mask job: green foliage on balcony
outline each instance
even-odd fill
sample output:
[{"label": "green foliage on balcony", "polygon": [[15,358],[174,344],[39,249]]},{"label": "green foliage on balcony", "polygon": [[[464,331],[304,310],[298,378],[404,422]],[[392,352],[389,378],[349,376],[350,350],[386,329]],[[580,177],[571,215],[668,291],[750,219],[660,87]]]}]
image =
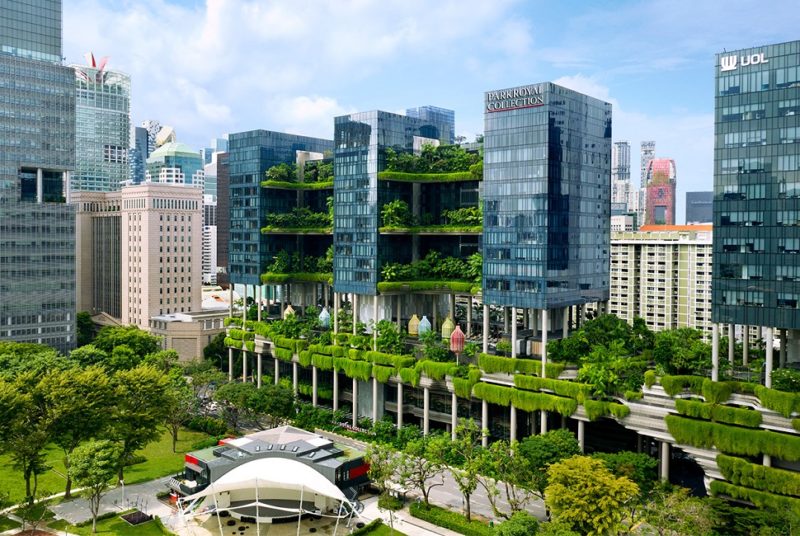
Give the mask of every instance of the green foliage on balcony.
[{"label": "green foliage on balcony", "polygon": [[334,365],[333,361],[334,357],[327,355],[315,353],[312,356],[312,365],[323,371],[328,371],[333,370]]},{"label": "green foliage on balcony", "polygon": [[233,325],[241,327],[242,323],[242,318],[237,316],[238,317],[228,317],[224,318],[223,322],[224,326],[228,326]]},{"label": "green foliage on balcony", "polygon": [[360,361],[342,357],[340,358],[334,358],[334,366],[336,370],[344,373],[347,377],[364,381],[369,381],[372,376],[372,363],[365,361]]},{"label": "green foliage on balcony", "polygon": [[436,251],[429,251],[424,258],[410,264],[388,263],[381,268],[381,283],[402,282],[433,282],[443,284],[451,284],[458,281],[463,285],[464,291],[469,291],[474,283],[479,282],[482,274],[482,257],[478,252],[466,259],[461,259],[453,257],[444,257]]},{"label": "green foliage on balcony", "polygon": [[416,368],[400,368],[399,373],[400,377],[403,383],[409,384],[414,387],[418,387],[421,376],[421,371]]},{"label": "green foliage on balcony", "polygon": [[456,368],[454,363],[446,362],[437,362],[429,360],[421,360],[416,365],[417,369],[431,379],[437,381],[441,381]]},{"label": "green foliage on balcony", "polygon": [[682,399],[676,399],[675,403],[677,411],[681,414],[690,417],[754,428],[758,428],[762,421],[762,416],[760,412],[751,409],[737,408],[702,402]]},{"label": "green foliage on balcony", "polygon": [[674,396],[688,389],[691,393],[701,395],[703,384],[706,378],[698,376],[688,375],[665,375],[660,378],[660,382],[667,395]]},{"label": "green foliage on balcony", "polygon": [[302,283],[318,283],[333,284],[333,279],[332,273],[312,272],[301,272],[281,273],[267,272],[261,275],[261,279],[262,283],[267,284]]},{"label": "green foliage on balcony", "polygon": [[756,506],[762,508],[768,508],[774,510],[785,510],[793,512],[796,515],[800,515],[800,500],[740,486],[733,485],[726,482],[716,480],[711,482],[710,489],[713,495],[724,495],[736,499],[750,502]]},{"label": "green foliage on balcony", "polygon": [[656,373],[652,370],[649,370],[645,372],[644,377],[645,387],[650,388],[656,383],[657,379]]},{"label": "green foliage on balcony", "polygon": [[[333,392],[332,388],[328,385],[318,385],[317,390],[317,398],[325,400],[331,400],[333,397]],[[303,395],[313,398],[313,384],[306,382],[298,382],[298,392]]]},{"label": "green foliage on balcony", "polygon": [[250,340],[246,340],[245,342],[244,340],[244,347],[247,351],[254,352],[255,348],[255,342]]},{"label": "green foliage on balcony", "polygon": [[282,336],[276,335],[271,337],[273,344],[278,348],[284,349],[288,350],[293,353],[297,350],[297,343],[300,341],[297,339],[292,339]]},{"label": "green foliage on balcony", "polygon": [[233,339],[241,341],[244,340],[254,340],[255,332],[248,332],[241,329],[232,328],[228,330],[228,336]]},{"label": "green foliage on balcony", "polygon": [[511,400],[514,407],[527,412],[540,410],[554,412],[566,416],[572,415],[577,409],[577,401],[573,399],[539,392],[532,392],[515,389],[511,389]]},{"label": "green foliage on balcony", "polygon": [[514,382],[516,387],[527,390],[536,391],[547,390],[559,395],[569,397],[577,400],[580,402],[590,396],[592,390],[592,386],[577,382],[517,374],[514,377]]},{"label": "green foliage on balcony", "polygon": [[312,352],[309,350],[304,350],[298,353],[298,362],[301,366],[305,367],[309,367],[312,363]]},{"label": "green foliage on balcony", "polygon": [[396,373],[396,369],[393,367],[378,365],[373,364],[372,371],[375,378],[378,382],[383,383],[388,383],[389,379]]},{"label": "green foliage on balcony", "polygon": [[755,464],[741,458],[719,454],[716,459],[717,463],[723,476],[732,484],[783,495],[790,495],[800,497],[800,475],[796,472]]},{"label": "green foliage on balcony", "polygon": [[607,415],[611,415],[618,419],[622,419],[626,417],[630,414],[630,410],[628,406],[614,402],[587,399],[582,402],[588,417],[592,422]]},{"label": "green foliage on balcony", "polygon": [[437,173],[413,173],[389,171],[383,171],[378,173],[378,179],[383,181],[433,183],[460,182],[482,180],[469,171],[461,172]]},{"label": "green foliage on balcony", "polygon": [[240,340],[234,339],[230,337],[225,337],[223,342],[226,347],[228,347],[237,348],[237,349],[242,347],[242,341]]},{"label": "green foliage on balcony", "polygon": [[[334,173],[334,168],[332,160],[314,160],[305,162],[303,168],[303,183],[328,183],[333,181]],[[280,163],[266,170],[265,177],[267,182],[274,182],[299,183],[299,172],[297,164],[293,162],[291,163]]]},{"label": "green foliage on balcony", "polygon": [[713,446],[724,453],[748,456],[754,456],[765,454],[788,461],[800,461],[800,437],[796,436],[764,430],[758,430],[694,419],[673,415],[667,415],[665,419],[669,431],[678,443],[686,444],[701,448],[709,448]]},{"label": "green foliage on balcony", "polygon": [[460,225],[424,225],[402,226],[389,226],[385,225],[379,228],[380,233],[416,234],[427,233],[482,233],[482,226]]},{"label": "green foliage on balcony", "polygon": [[473,365],[470,365],[466,370],[465,374],[463,366],[457,369],[452,377],[453,387],[456,396],[466,399],[470,399],[472,395],[472,389],[474,385],[478,383],[482,375],[481,370]]},{"label": "green foliage on balcony", "polygon": [[395,282],[379,282],[376,287],[380,293],[401,292],[407,291],[414,292],[433,290],[449,291],[455,293],[464,294],[473,293],[473,283],[460,281],[399,281]]},{"label": "green foliage on balcony", "polygon": [[762,386],[755,386],[755,393],[764,407],[775,411],[788,418],[794,413],[800,413],[800,393],[785,392],[767,388]]},{"label": "green foliage on balcony", "polygon": [[409,355],[400,355],[374,351],[369,350],[364,353],[366,359],[377,365],[392,367],[397,370],[408,367],[413,367],[416,361],[414,357]]},{"label": "green foliage on balcony", "polygon": [[325,355],[339,357],[344,357],[346,348],[342,346],[338,345],[333,345],[311,344],[308,349],[314,353],[324,354]]},{"label": "green foliage on balcony", "polygon": [[320,190],[333,189],[334,185],[333,181],[317,182],[305,182],[303,183],[273,180],[261,181],[261,187],[267,188],[280,189],[303,190],[311,190],[315,191]]},{"label": "green foliage on balcony", "polygon": [[274,347],[273,353],[275,358],[283,361],[290,362],[292,361],[294,353],[290,350],[284,348]]},{"label": "green foliage on balcony", "polygon": [[[478,359],[479,366],[485,373],[503,373],[512,374],[516,372],[523,374],[541,376],[541,362],[533,359],[524,359],[504,357],[480,353]],[[552,363],[548,362],[545,369],[546,377],[551,378],[557,378],[563,371],[565,367],[565,363]]]},{"label": "green foliage on balcony", "polygon": [[503,406],[509,406],[511,403],[513,392],[513,388],[481,382],[472,387],[474,396],[487,402]]}]

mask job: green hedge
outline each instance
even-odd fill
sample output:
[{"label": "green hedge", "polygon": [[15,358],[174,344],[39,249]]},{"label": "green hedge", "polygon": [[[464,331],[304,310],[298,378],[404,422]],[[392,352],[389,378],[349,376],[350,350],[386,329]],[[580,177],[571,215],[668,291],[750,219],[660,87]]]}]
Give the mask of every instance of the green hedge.
[{"label": "green hedge", "polygon": [[248,340],[244,341],[244,346],[247,351],[254,352],[255,348],[255,342],[251,340]]},{"label": "green hedge", "polygon": [[792,435],[763,430],[757,430],[683,417],[675,415],[667,415],[665,419],[669,431],[678,443],[686,444],[702,448],[709,448],[713,446],[723,453],[751,456],[766,454],[787,461],[800,461],[800,437]]},{"label": "green hedge", "polygon": [[333,362],[334,358],[332,356],[320,354],[312,354],[312,365],[323,371],[328,371],[333,370]]},{"label": "green hedge", "polygon": [[794,418],[796,419],[792,419],[792,427],[796,430],[800,431],[800,419]]},{"label": "green hedge", "polygon": [[549,390],[559,395],[569,397],[581,401],[591,394],[592,386],[586,384],[564,380],[560,380],[549,378],[542,378],[534,376],[518,375],[514,375],[514,382],[516,387],[523,389],[536,391],[543,390]]},{"label": "green hedge", "polygon": [[495,534],[495,530],[487,525],[477,520],[467,521],[463,515],[432,505],[425,505],[424,503],[416,502],[410,505],[409,511],[412,516],[423,520],[443,528],[448,529],[466,536],[491,536]]},{"label": "green hedge", "polygon": [[372,368],[372,372],[377,381],[381,383],[388,383],[390,377],[396,373],[396,369],[393,367],[389,367],[381,365],[376,365],[374,364]]},{"label": "green hedge", "polygon": [[734,390],[735,384],[727,382],[714,381],[707,379],[703,382],[702,389],[702,394],[706,401],[713,404],[720,404],[728,401]]},{"label": "green hedge", "polygon": [[[478,363],[480,368],[487,373],[503,373],[512,374],[516,372],[529,375],[542,376],[541,371],[541,362],[538,360],[530,359],[512,358],[481,353],[478,357]],[[565,367],[565,363],[555,363],[547,362],[545,369],[545,374],[547,378],[557,378],[563,371]]]},{"label": "green hedge", "polygon": [[284,348],[276,347],[273,351],[274,357],[277,359],[288,362],[291,362],[293,358],[293,352]]},{"label": "green hedge", "polygon": [[800,476],[797,472],[774,468],[752,463],[740,458],[719,454],[716,460],[722,474],[730,483],[737,485],[783,495],[800,497]]},{"label": "green hedge", "polygon": [[[333,391],[330,386],[318,385],[317,391],[317,395],[319,399],[328,400],[332,400],[333,396]],[[298,384],[298,392],[306,396],[313,398],[313,384],[300,382]]]},{"label": "green hedge", "polygon": [[578,402],[574,399],[538,392],[532,392],[515,389],[511,389],[512,403],[515,407],[521,410],[530,412],[540,410],[555,412],[565,416],[571,416],[577,409]]},{"label": "green hedge", "polygon": [[229,337],[225,337],[223,342],[226,347],[232,347],[238,349],[242,348],[242,342],[241,340],[233,339]]},{"label": "green hedge", "polygon": [[288,189],[297,190],[319,190],[332,189],[334,186],[333,181],[313,182],[305,182],[301,183],[297,182],[280,181],[274,180],[261,181],[261,187],[266,188]]},{"label": "green hedge", "polygon": [[468,399],[472,398],[472,390],[475,384],[479,381],[482,376],[481,370],[473,366],[470,366],[467,379],[454,376],[452,379],[455,395],[461,398]]},{"label": "green hedge", "polygon": [[334,358],[334,366],[337,371],[341,371],[348,377],[364,381],[369,381],[372,376],[372,370],[373,366],[370,362],[354,360],[347,358]]},{"label": "green hedge", "polygon": [[502,373],[513,374],[516,370],[516,358],[511,358],[481,353],[478,357],[478,365],[485,373]]},{"label": "green hedge", "polygon": [[614,402],[593,400],[589,399],[583,401],[584,408],[590,421],[594,421],[607,415],[610,415],[618,419],[622,419],[626,417],[630,414],[630,410],[628,406]]},{"label": "green hedge", "polygon": [[644,380],[646,388],[650,388],[656,383],[657,379],[655,371],[651,370],[647,370],[644,375]]},{"label": "green hedge", "polygon": [[403,355],[391,354],[375,351],[366,351],[364,354],[366,360],[372,361],[375,365],[391,366],[398,370],[401,368],[409,367],[413,367],[416,361],[415,357],[408,355]]},{"label": "green hedge", "polygon": [[395,281],[391,282],[379,282],[376,289],[381,293],[415,291],[440,290],[445,290],[462,294],[471,293],[473,286],[473,282],[455,281]]},{"label": "green hedge", "polygon": [[400,233],[404,234],[435,233],[445,233],[449,232],[456,233],[482,233],[482,225],[427,225],[425,226],[397,227],[393,226],[383,226],[379,228],[379,232],[383,234]]},{"label": "green hedge", "polygon": [[298,363],[304,367],[309,367],[312,363],[312,352],[309,350],[305,350],[298,353]]},{"label": "green hedge", "polygon": [[795,393],[785,392],[767,388],[762,386],[755,386],[755,393],[763,407],[773,410],[788,418],[794,413],[800,413],[800,393]]},{"label": "green hedge", "polygon": [[489,384],[484,382],[480,382],[473,387],[473,392],[474,396],[487,402],[504,406],[510,406],[514,390],[513,388],[493,384]]},{"label": "green hedge", "polygon": [[241,327],[242,321],[241,317],[236,316],[238,317],[228,317],[224,318],[223,323],[226,327],[231,325],[235,325]]},{"label": "green hedge", "polygon": [[456,368],[454,363],[444,362],[438,362],[427,360],[417,362],[416,367],[417,369],[433,380],[438,381],[442,380]]},{"label": "green hedge", "polygon": [[407,384],[417,387],[419,383],[421,376],[421,372],[416,368],[412,368],[404,367],[399,370],[399,374],[402,381]]},{"label": "green hedge", "polygon": [[332,234],[334,228],[330,227],[288,227],[266,226],[261,228],[261,234],[270,234],[272,233],[277,234]]},{"label": "green hedge", "polygon": [[318,273],[304,272],[282,273],[268,272],[260,275],[262,283],[267,284],[280,284],[296,282],[319,283],[333,284],[333,277],[331,273]]},{"label": "green hedge", "polygon": [[378,173],[378,180],[405,182],[450,182],[473,181],[481,181],[469,171],[458,172],[438,173],[412,173],[392,171],[383,171]]},{"label": "green hedge", "polygon": [[677,411],[681,414],[690,417],[743,426],[753,428],[758,428],[762,421],[762,416],[760,412],[750,409],[729,407],[689,400],[677,399],[675,402]]},{"label": "green hedge", "polygon": [[246,340],[246,336],[247,332],[241,329],[235,328],[230,328],[228,331],[228,337],[237,340],[241,341],[242,340]]},{"label": "green hedge", "polygon": [[735,499],[748,501],[760,508],[768,508],[774,510],[791,511],[796,515],[800,515],[800,500],[753,489],[739,486],[716,480],[711,482],[710,489],[713,495],[725,495]]},{"label": "green hedge", "polygon": [[290,351],[295,352],[297,348],[296,344],[298,340],[288,338],[281,336],[272,337],[272,342],[276,347],[285,349]]},{"label": "green hedge", "polygon": [[665,391],[668,395],[673,396],[682,392],[687,389],[696,394],[702,394],[703,383],[706,378],[697,376],[687,375],[680,376],[667,375],[660,377],[660,382]]}]

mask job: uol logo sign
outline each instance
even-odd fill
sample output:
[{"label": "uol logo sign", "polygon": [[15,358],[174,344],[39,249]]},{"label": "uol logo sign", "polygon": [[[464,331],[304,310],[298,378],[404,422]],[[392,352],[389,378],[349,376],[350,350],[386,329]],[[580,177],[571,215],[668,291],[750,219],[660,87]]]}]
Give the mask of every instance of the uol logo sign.
[{"label": "uol logo sign", "polygon": [[769,60],[764,58],[764,53],[755,53],[757,54],[745,55],[740,57],[736,55],[721,57],[720,62],[720,68],[721,72],[731,71],[736,69],[740,66],[743,67],[751,65],[763,64],[768,63]]}]

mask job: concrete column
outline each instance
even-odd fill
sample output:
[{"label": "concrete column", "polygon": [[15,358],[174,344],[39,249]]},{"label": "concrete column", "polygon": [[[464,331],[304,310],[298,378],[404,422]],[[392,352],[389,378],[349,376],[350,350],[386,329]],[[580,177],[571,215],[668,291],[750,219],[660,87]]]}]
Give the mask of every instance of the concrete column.
[{"label": "concrete column", "polygon": [[483,340],[482,353],[488,353],[489,324],[489,305],[485,303],[483,305],[483,335],[482,333]]},{"label": "concrete column", "polygon": [[488,432],[489,434],[488,426],[489,412],[488,407],[488,403],[485,399],[482,402],[482,414],[481,427],[483,432],[482,437],[482,446],[487,448],[488,444]]},{"label": "concrete column", "polygon": [[504,329],[504,333],[508,333],[509,331],[509,308],[505,306],[503,308],[503,317]]},{"label": "concrete column", "polygon": [[72,198],[71,193],[72,193],[71,180],[71,171],[63,171],[62,174],[63,189],[65,196],[65,200],[68,205],[72,202]]},{"label": "concrete column", "polygon": [[733,365],[735,358],[735,324],[729,324],[728,331],[728,359],[730,364]]},{"label": "concrete column", "polygon": [[747,366],[749,358],[749,354],[750,336],[749,337],[750,325],[743,325],[743,360],[742,365]]},{"label": "concrete column", "polygon": [[233,349],[229,347],[228,350],[228,381],[233,381]]},{"label": "concrete column", "polygon": [[438,296],[434,295],[432,298],[432,316],[431,321],[432,327],[432,331],[437,332],[439,328],[438,317]]},{"label": "concrete column", "polygon": [[377,352],[377,341],[378,331],[377,327],[378,319],[378,295],[376,294],[373,298],[373,350]]},{"label": "concrete column", "polygon": [[257,369],[257,388],[261,389],[262,385],[262,363],[263,355],[260,353],[256,353]]},{"label": "concrete column", "polygon": [[516,315],[517,311],[516,307],[511,307],[511,357],[516,359],[517,355],[517,326]]},{"label": "concrete column", "polygon": [[516,439],[517,435],[517,410],[513,403],[510,407],[510,424],[509,443],[513,443]]},{"label": "concrete column", "polygon": [[583,454],[585,451],[585,422],[581,420],[577,420],[577,434],[580,450]]},{"label": "concrete column", "polygon": [[357,334],[358,312],[358,295],[353,293],[352,300],[352,307],[353,319],[352,334],[355,335]]},{"label": "concrete column", "polygon": [[455,294],[450,294],[449,297],[449,314],[454,323],[456,323],[457,318],[456,317],[456,298]]},{"label": "concrete column", "polygon": [[372,382],[372,419],[373,423],[378,421],[378,383],[377,379],[373,377]]},{"label": "concrete column", "polygon": [[242,328],[245,329],[246,322],[247,318],[247,289],[248,285],[244,284],[243,287],[244,291],[243,292],[243,299],[242,322]]},{"label": "concrete column", "polygon": [[538,310],[532,309],[530,313],[530,329],[532,329],[532,336],[536,337],[538,335],[539,327],[539,315]]},{"label": "concrete column", "polygon": [[357,410],[358,390],[358,383],[355,377],[352,381],[352,423],[354,427],[357,426],[358,414]]},{"label": "concrete column", "polygon": [[262,321],[261,303],[262,295],[262,290],[259,284],[256,288],[256,297],[257,317],[257,321],[260,322]]},{"label": "concrete column", "polygon": [[229,318],[233,318],[233,283],[231,283],[233,282],[229,283]]},{"label": "concrete column", "polygon": [[562,338],[567,338],[569,334],[569,316],[570,308],[566,306],[563,311],[562,326]]},{"label": "concrete column", "polygon": [[293,392],[296,397],[298,393],[298,363],[293,361],[292,366],[292,378]]},{"label": "concrete column", "polygon": [[318,387],[318,369],[316,366],[312,366],[312,406],[315,407],[318,405],[318,395],[317,391]]},{"label": "concrete column", "polygon": [[430,391],[428,387],[423,387],[423,435],[429,435],[430,408]]},{"label": "concrete column", "polygon": [[764,454],[763,455],[763,466],[767,467],[771,467],[772,466],[771,457],[770,455]]},{"label": "concrete column", "polygon": [[774,366],[773,355],[774,350],[773,346],[774,342],[774,332],[772,327],[765,328],[765,364],[766,368],[765,375],[765,387],[771,388],[772,381],[771,377]]},{"label": "concrete column", "polygon": [[279,380],[279,363],[278,358],[274,359],[274,384],[278,386]]},{"label": "concrete column", "polygon": [[456,395],[454,391],[451,395],[451,440],[454,441],[456,440],[456,431],[458,420],[457,410],[458,408],[458,403]]},{"label": "concrete column", "polygon": [[670,447],[670,444],[667,442],[661,442],[660,471],[660,479],[664,482],[668,482],[669,480]]},{"label": "concrete column", "polygon": [[334,369],[332,373],[333,375],[332,379],[333,389],[333,397],[332,406],[335,413],[339,408],[339,399],[338,376],[338,372]]},{"label": "concrete column", "polygon": [[403,385],[402,381],[397,384],[397,425],[398,431],[403,425]]},{"label": "concrete column", "polygon": [[719,381],[719,324],[713,322],[712,327],[712,381]]},{"label": "concrete column", "polygon": [[466,312],[466,337],[469,338],[472,336],[472,307],[473,303],[471,294],[467,297],[468,301]]},{"label": "concrete column", "polygon": [[780,369],[786,366],[787,358],[787,331],[784,327],[784,329],[780,329],[780,335],[779,333],[780,341],[779,365]]},{"label": "concrete column", "polygon": [[580,323],[582,327],[585,324],[587,316],[587,306],[584,302],[580,307]]},{"label": "concrete column", "polygon": [[[340,307],[340,295],[338,292],[334,292],[333,320],[333,331],[334,337],[338,332],[338,328],[339,324],[338,319],[338,311]],[[335,339],[334,342],[335,345]]]},{"label": "concrete column", "polygon": [[242,351],[242,382],[245,383],[247,382],[248,373],[247,366],[247,352],[243,350]]},{"label": "concrete column", "polygon": [[546,374],[547,353],[546,349],[548,336],[548,311],[545,309],[541,311],[542,324],[541,343],[541,355],[542,371],[541,377],[545,378]]},{"label": "concrete column", "polygon": [[398,332],[402,332],[402,322],[401,318],[402,312],[402,295],[398,294],[395,298],[396,302],[396,323]]},{"label": "concrete column", "polygon": [[328,284],[324,282],[323,287],[323,307],[328,307],[330,303],[330,295],[329,297],[330,288]]},{"label": "concrete column", "polygon": [[36,201],[39,205],[44,202],[43,197],[43,171],[41,168],[37,168],[36,177]]}]

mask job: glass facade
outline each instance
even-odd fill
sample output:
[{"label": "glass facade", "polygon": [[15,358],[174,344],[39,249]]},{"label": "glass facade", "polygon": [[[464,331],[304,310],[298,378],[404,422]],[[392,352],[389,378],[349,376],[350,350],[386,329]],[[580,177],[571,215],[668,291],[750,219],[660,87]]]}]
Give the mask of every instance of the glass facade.
[{"label": "glass facade", "polygon": [[[252,285],[260,284],[260,275],[267,264],[271,262],[277,251],[270,251],[267,237],[261,233],[268,209],[269,198],[274,191],[260,188],[260,184],[265,178],[265,171],[276,164],[295,162],[297,151],[323,152],[333,150],[333,142],[329,140],[263,130],[230,134],[227,168],[229,180],[230,218],[230,234],[228,264],[230,279],[234,283]],[[221,176],[218,169],[218,194],[220,198]]]},{"label": "glass facade", "polygon": [[396,197],[389,182],[378,180],[378,172],[385,169],[385,148],[391,148],[398,152],[413,152],[415,139],[425,138],[447,143],[451,130],[448,124],[381,111],[368,111],[335,118],[334,201],[334,287],[336,292],[350,292],[365,295],[376,295],[382,259],[393,258],[393,247],[389,240],[379,240],[379,207]]},{"label": "glass facade", "polygon": [[485,93],[484,177],[483,292],[485,302],[496,305],[547,309],[607,300],[609,291],[611,132],[611,105],[552,83],[551,82]]},{"label": "glass facade", "polygon": [[146,162],[146,179],[155,182],[172,182],[202,186],[204,181],[204,166],[199,152],[193,150],[185,144],[174,142],[170,142],[160,147],[151,153]]},{"label": "glass facade", "polygon": [[449,128],[449,134],[443,131],[441,134],[444,143],[455,144],[455,111],[435,106],[427,105],[419,107],[406,109],[407,116],[438,124],[445,128]]},{"label": "glass facade", "polygon": [[79,156],[76,160],[76,167],[71,178],[71,188],[75,191],[100,191],[107,192],[120,190],[122,182],[129,180],[131,171],[129,160],[130,132],[130,78],[127,74],[84,66],[72,66],[75,70],[76,100],[76,152]]},{"label": "glass facade", "polygon": [[686,192],[685,222],[688,224],[695,223],[711,223],[713,220],[713,191],[704,192]]},{"label": "glass facade", "polygon": [[62,48],[61,37],[62,29],[62,0],[0,0],[0,54],[6,54],[24,58],[61,64],[62,59],[61,54]]},{"label": "glass facade", "polygon": [[800,184],[800,71],[800,41],[721,53],[716,56],[714,204],[712,321],[716,322],[793,329],[800,329]]}]

